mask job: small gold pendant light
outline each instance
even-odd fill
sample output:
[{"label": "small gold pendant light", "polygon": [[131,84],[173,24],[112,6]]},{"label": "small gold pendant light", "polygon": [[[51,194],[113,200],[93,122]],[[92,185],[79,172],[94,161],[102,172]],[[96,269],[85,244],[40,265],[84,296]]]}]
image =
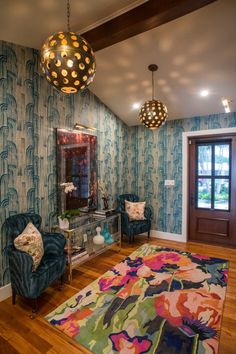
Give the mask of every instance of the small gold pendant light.
[{"label": "small gold pendant light", "polygon": [[167,107],[159,100],[155,100],[154,97],[154,72],[158,70],[158,66],[156,64],[152,64],[148,66],[148,70],[152,72],[152,100],[149,100],[144,103],[141,108],[139,114],[139,118],[142,124],[146,126],[146,127],[150,129],[154,129],[158,128],[165,123],[166,119],[167,119],[168,115]]}]

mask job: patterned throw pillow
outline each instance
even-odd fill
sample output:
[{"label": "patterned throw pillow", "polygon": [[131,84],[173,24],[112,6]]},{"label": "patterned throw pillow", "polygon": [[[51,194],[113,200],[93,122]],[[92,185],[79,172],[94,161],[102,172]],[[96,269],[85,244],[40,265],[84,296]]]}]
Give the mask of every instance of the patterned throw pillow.
[{"label": "patterned throw pillow", "polygon": [[17,236],[14,241],[14,244],[17,249],[23,251],[27,253],[32,257],[33,261],[33,267],[32,271],[35,271],[39,265],[44,253],[43,243],[41,234],[40,233],[37,229],[32,223],[28,223],[26,227],[21,234]]},{"label": "patterned throw pillow", "polygon": [[146,202],[130,202],[126,200],[125,201],[125,210],[128,214],[129,218],[129,220],[145,220],[144,213]]}]

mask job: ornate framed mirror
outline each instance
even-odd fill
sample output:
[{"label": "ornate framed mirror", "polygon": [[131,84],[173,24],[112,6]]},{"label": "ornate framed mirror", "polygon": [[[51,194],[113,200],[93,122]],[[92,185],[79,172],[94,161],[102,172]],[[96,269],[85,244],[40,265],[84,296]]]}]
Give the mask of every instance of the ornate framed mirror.
[{"label": "ornate framed mirror", "polygon": [[97,137],[89,133],[86,133],[79,131],[60,129],[56,129],[57,149],[57,172],[58,194],[58,209],[60,213],[66,210],[88,207],[92,209],[97,207]]}]

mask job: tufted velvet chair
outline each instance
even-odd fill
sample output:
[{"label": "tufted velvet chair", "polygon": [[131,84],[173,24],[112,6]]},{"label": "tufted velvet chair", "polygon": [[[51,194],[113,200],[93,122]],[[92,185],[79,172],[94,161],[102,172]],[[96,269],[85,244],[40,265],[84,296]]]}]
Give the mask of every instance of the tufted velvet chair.
[{"label": "tufted velvet chair", "polygon": [[25,228],[29,222],[32,222],[37,229],[40,229],[41,221],[41,215],[26,213],[24,214],[17,214],[6,219],[3,226],[5,229],[7,241],[7,250],[9,257],[9,264],[12,292],[12,301],[15,305],[16,295],[20,295],[24,297],[34,299],[33,313],[35,313],[37,309],[37,299],[42,292],[55,280],[61,277],[61,281],[62,283],[66,262],[66,258],[64,252],[65,240],[64,236],[59,233],[41,232],[44,246],[44,255],[36,271],[32,272],[32,257],[28,254],[19,250],[14,247],[14,240]]},{"label": "tufted velvet chair", "polygon": [[134,236],[142,233],[147,232],[148,234],[148,239],[150,236],[151,223],[152,213],[150,207],[145,206],[145,211],[144,213],[146,220],[129,221],[129,219],[128,215],[125,211],[125,200],[132,202],[138,202],[140,198],[136,195],[132,194],[123,194],[118,197],[118,204],[117,211],[121,213],[121,227],[122,237],[124,233],[125,234],[129,237],[129,242],[133,241],[134,240]]}]

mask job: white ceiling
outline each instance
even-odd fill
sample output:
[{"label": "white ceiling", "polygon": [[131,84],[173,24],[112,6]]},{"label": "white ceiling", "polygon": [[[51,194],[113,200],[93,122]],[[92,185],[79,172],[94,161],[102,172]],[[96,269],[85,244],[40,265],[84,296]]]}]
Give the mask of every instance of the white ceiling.
[{"label": "white ceiling", "polygon": [[[89,88],[122,119],[129,125],[139,124],[138,115],[138,110],[131,109],[134,102],[144,103],[146,99],[151,99],[151,74],[146,67],[150,64],[155,63],[159,66],[159,70],[155,73],[155,98],[160,99],[166,104],[169,112],[169,119],[182,118],[223,112],[221,97],[226,97],[232,100],[231,107],[232,111],[236,111],[236,0],[218,0],[208,6],[147,32],[141,34],[102,50],[96,52],[97,70],[94,82]],[[0,39],[30,47],[39,48],[46,37],[60,30],[66,30],[66,0],[61,0],[0,0]],[[145,1],[112,0],[71,0],[71,30],[77,29],[82,33],[84,29],[106,18],[113,17]],[[207,98],[200,97],[199,91],[205,87],[211,92]]]},{"label": "white ceiling", "polygon": [[[4,40],[25,46],[40,49],[45,39],[50,35],[59,31],[67,31],[67,0],[0,0],[0,39]],[[116,16],[123,12],[127,11],[131,8],[145,2],[144,0],[70,0],[70,24],[72,30],[80,32],[95,24],[102,19],[105,19],[112,15]]]}]

